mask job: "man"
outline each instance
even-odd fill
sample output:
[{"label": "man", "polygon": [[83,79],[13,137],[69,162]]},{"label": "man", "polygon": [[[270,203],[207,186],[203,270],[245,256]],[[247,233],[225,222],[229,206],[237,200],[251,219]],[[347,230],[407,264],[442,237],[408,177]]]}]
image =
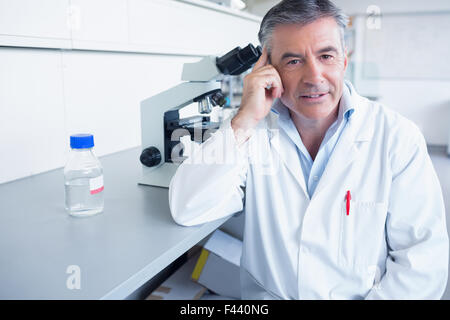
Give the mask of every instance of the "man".
[{"label": "man", "polygon": [[413,123],[392,110],[358,95],[352,85],[343,78],[348,63],[343,38],[346,17],[328,0],[285,0],[273,7],[262,20],[259,37],[264,49],[252,72],[245,77],[241,107],[235,117],[223,123],[220,129],[180,166],[170,185],[169,199],[172,216],[177,223],[188,226],[222,218],[244,209],[245,223],[241,269],[242,299],[439,299],[446,288],[449,250],[442,191],[429,157],[423,135]]}]

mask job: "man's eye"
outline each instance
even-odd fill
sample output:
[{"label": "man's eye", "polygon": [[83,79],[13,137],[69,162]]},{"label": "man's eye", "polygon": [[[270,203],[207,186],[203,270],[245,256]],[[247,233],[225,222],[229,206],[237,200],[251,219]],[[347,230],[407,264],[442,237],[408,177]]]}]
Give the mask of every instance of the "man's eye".
[{"label": "man's eye", "polygon": [[300,60],[296,59],[294,60],[292,60],[287,63],[290,65],[295,65],[300,63]]},{"label": "man's eye", "polygon": [[327,60],[331,60],[333,57],[334,56],[328,55],[322,55],[322,59]]}]

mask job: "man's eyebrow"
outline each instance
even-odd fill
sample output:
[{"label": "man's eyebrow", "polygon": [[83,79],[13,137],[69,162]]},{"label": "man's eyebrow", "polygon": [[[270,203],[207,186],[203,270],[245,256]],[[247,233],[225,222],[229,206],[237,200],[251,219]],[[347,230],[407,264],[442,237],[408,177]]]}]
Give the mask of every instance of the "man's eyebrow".
[{"label": "man's eyebrow", "polygon": [[[289,52],[287,52],[282,55],[281,60],[283,60],[287,58],[298,58],[303,59],[304,57],[304,55],[297,53]],[[317,51],[316,50],[316,54],[320,54],[328,52],[334,52],[337,54],[338,54],[338,50],[333,46],[329,46],[322,48]]]},{"label": "man's eyebrow", "polygon": [[336,52],[334,53],[338,54],[338,50],[333,46],[328,46],[326,47],[325,47],[321,49],[320,49],[315,53],[318,54],[329,52]]},{"label": "man's eyebrow", "polygon": [[293,58],[291,57],[303,59],[304,57],[303,55],[298,53],[287,52],[282,55],[281,60],[283,60],[287,58]]}]

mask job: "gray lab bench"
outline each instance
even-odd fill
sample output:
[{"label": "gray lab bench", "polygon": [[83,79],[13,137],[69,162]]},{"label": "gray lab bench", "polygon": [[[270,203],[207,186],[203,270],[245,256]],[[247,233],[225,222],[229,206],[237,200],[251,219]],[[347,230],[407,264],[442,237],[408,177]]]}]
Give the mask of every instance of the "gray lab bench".
[{"label": "gray lab bench", "polygon": [[[59,169],[0,185],[0,299],[124,299],[224,223],[227,218],[198,226],[186,227],[177,225],[170,216],[168,201],[168,189],[137,185],[140,168],[139,159],[140,147],[99,158],[104,169],[104,188],[105,205],[104,212],[95,216],[84,218],[73,218],[64,211],[64,187],[63,170]],[[78,266],[80,271],[80,289],[68,289],[66,282],[74,273],[67,268],[72,265]]]}]

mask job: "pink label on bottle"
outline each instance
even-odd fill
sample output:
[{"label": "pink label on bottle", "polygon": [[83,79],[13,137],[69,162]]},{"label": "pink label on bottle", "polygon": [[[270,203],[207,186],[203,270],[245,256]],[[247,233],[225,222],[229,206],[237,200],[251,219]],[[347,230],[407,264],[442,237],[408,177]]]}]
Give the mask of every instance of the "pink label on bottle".
[{"label": "pink label on bottle", "polygon": [[90,186],[90,194],[92,195],[100,192],[104,190],[103,175],[100,176],[95,178],[93,178],[89,180]]}]

